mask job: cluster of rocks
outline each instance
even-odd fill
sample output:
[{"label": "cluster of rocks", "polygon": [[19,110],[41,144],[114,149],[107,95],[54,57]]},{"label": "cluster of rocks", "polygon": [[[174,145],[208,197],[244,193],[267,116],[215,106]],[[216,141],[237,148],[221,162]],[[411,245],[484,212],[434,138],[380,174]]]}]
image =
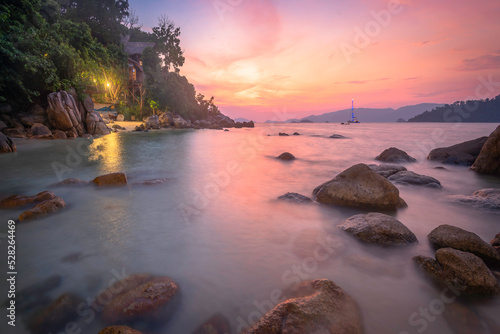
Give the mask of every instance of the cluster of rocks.
[{"label": "cluster of rocks", "polygon": [[0,129],[6,136],[13,138],[58,139],[63,139],[81,137],[88,135],[105,135],[111,132],[99,114],[94,111],[94,104],[89,95],[84,98],[83,102],[79,101],[75,91],[60,91],[49,94],[47,98],[48,106],[45,108],[39,105],[35,105],[25,113],[15,115],[1,114]]},{"label": "cluster of rocks", "polygon": [[214,129],[221,130],[224,128],[235,128],[254,127],[253,121],[245,122],[236,122],[229,117],[222,114],[215,116],[210,116],[202,120],[189,120],[171,112],[161,112],[160,114],[151,116],[145,119],[143,124],[135,129],[135,131],[146,131],[150,129],[170,128],[183,129],[191,128],[196,129]]},{"label": "cluster of rocks", "polygon": [[[473,233],[451,225],[441,225],[432,231],[428,236],[428,238],[433,247],[437,250],[435,254],[435,259],[423,256],[417,256],[413,258],[418,267],[427,275],[440,285],[447,287],[465,296],[490,296],[500,294],[500,287],[497,280],[491,269],[500,266],[500,252],[492,246]],[[495,243],[495,238],[491,243]]]},{"label": "cluster of rocks", "polygon": [[19,216],[19,221],[23,221],[38,218],[57,211],[67,205],[62,198],[57,196],[53,192],[45,191],[33,196],[15,195],[10,196],[0,202],[0,209],[17,209],[25,207],[32,204],[36,204],[32,208],[25,211]]}]

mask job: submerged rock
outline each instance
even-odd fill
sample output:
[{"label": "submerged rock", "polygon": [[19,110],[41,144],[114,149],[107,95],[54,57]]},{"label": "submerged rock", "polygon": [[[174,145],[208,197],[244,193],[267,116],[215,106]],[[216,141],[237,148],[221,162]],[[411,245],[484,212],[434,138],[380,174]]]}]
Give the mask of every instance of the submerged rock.
[{"label": "submerged rock", "polygon": [[301,134],[297,132],[294,132],[293,134],[294,136],[298,136]]},{"label": "submerged rock", "polygon": [[191,334],[227,334],[231,333],[231,328],[229,320],[221,314],[216,314],[210,318],[201,325],[195,330]]},{"label": "submerged rock", "polygon": [[80,304],[85,303],[80,297],[70,294],[63,294],[46,308],[35,316],[29,323],[29,328],[35,333],[45,334],[46,333],[55,333],[64,328],[65,325],[78,317],[77,309]]},{"label": "submerged rock", "polygon": [[332,204],[355,207],[383,209],[394,209],[401,207],[405,204],[399,196],[399,190],[390,182],[382,176],[371,170],[366,164],[358,164],[349,168],[338,175],[334,179],[323,184],[315,188],[313,192],[318,202],[326,204]]},{"label": "submerged rock", "polygon": [[104,175],[97,177],[93,180],[91,182],[98,186],[123,186],[127,185],[128,181],[127,180],[127,176],[123,173],[113,173]]},{"label": "submerged rock", "polygon": [[427,158],[429,160],[438,161],[445,164],[453,164],[467,166],[471,166],[475,161],[480,153],[480,152],[488,137],[483,137],[468,141],[462,143],[447,147],[433,149],[429,154]]},{"label": "submerged rock", "polygon": [[471,168],[474,171],[478,173],[485,174],[500,175],[500,125],[490,135],[487,140],[482,149],[479,155],[474,163]]},{"label": "submerged rock", "polygon": [[55,198],[55,194],[50,191],[44,191],[36,195],[31,196],[17,195],[13,195],[1,201],[0,202],[0,208],[7,209],[14,209],[22,207],[33,203],[37,203],[41,202]]},{"label": "submerged rock", "polygon": [[447,196],[448,199],[455,202],[471,206],[477,208],[483,208],[487,209],[500,210],[500,189],[488,188],[490,189],[482,189],[475,192],[471,196],[459,195],[455,195]]},{"label": "submerged rock", "polygon": [[436,179],[432,177],[415,173],[411,171],[400,171],[388,177],[388,180],[398,184],[407,185],[413,185],[424,186],[434,188],[442,188],[441,183]]},{"label": "submerged rock", "polygon": [[19,221],[25,221],[25,220],[38,218],[54,212],[66,206],[64,200],[60,197],[55,197],[55,198],[42,202],[38,204],[34,207],[22,213],[19,217]]},{"label": "submerged rock", "polygon": [[379,213],[370,213],[366,214],[360,214],[353,216],[346,220],[343,224],[339,225],[339,228],[349,233],[362,242],[370,244],[378,244],[384,246],[403,246],[412,244],[417,242],[416,236],[403,224],[399,220],[387,215]]},{"label": "submerged rock", "polygon": [[436,260],[422,256],[418,256],[413,258],[421,270],[438,282],[459,291],[465,295],[472,296],[490,296],[498,294],[500,291],[497,280],[492,273],[481,259],[473,254],[467,252],[463,252],[452,248],[442,248],[436,251]]},{"label": "submerged rock", "polygon": [[294,293],[290,293],[289,299],[279,304],[258,321],[257,323],[243,333],[249,334],[272,333],[292,334],[313,333],[323,333],[327,334],[348,333],[354,334],[363,333],[363,329],[360,311],[355,301],[346,292],[333,282],[325,279],[321,280],[315,280],[302,283]]},{"label": "submerged rock", "polygon": [[9,153],[16,152],[16,146],[15,144],[10,137],[7,136],[0,132],[0,153]]},{"label": "submerged rock", "polygon": [[[139,320],[155,320],[162,319],[168,314],[168,308],[165,308],[177,293],[179,289],[176,283],[168,277],[156,277],[146,274],[130,276],[116,283],[111,287],[104,291],[96,297],[96,302],[104,307],[102,313],[103,320],[113,323],[127,323]],[[109,302],[110,295],[112,297]]]},{"label": "submerged rock", "polygon": [[385,164],[379,165],[373,164],[368,165],[368,167],[377,173],[381,175],[386,178],[401,171],[407,171],[407,169],[403,166],[399,165]]},{"label": "submerged rock", "polygon": [[156,178],[158,179],[153,179],[144,181],[139,183],[134,183],[137,185],[157,185],[167,183],[169,180],[165,178]]},{"label": "submerged rock", "polygon": [[296,159],[294,155],[288,152],[285,152],[281,154],[276,158],[282,160],[287,160],[287,161],[291,160],[295,160]]},{"label": "submerged rock", "polygon": [[377,160],[391,163],[395,163],[416,162],[416,159],[408,155],[406,152],[394,147],[391,147],[391,148],[384,150],[380,155],[375,158]]},{"label": "submerged rock", "polygon": [[105,328],[98,332],[100,333],[97,334],[142,334],[142,333],[133,329],[129,327],[123,326],[111,326]]},{"label": "submerged rock", "polygon": [[458,301],[454,301],[446,304],[443,312],[444,318],[452,330],[454,334],[481,334],[500,333],[499,331],[494,329],[475,312],[471,308],[470,306]]},{"label": "submerged rock", "polygon": [[336,134],[332,134],[334,135],[329,136],[329,138],[336,139],[345,139],[346,137],[342,135]]},{"label": "submerged rock", "polygon": [[290,192],[280,196],[279,195],[278,200],[284,200],[297,203],[308,203],[312,202],[312,199],[308,197],[297,193],[292,193]]},{"label": "submerged rock", "polygon": [[76,185],[80,186],[83,185],[87,185],[90,183],[76,178],[69,178],[55,184],[54,186],[59,186],[72,185]]},{"label": "submerged rock", "polygon": [[435,248],[452,248],[471,253],[479,257],[488,264],[496,264],[500,265],[500,256],[496,250],[489,244],[483,240],[476,234],[451,225],[441,225],[436,228],[428,235],[428,239]]},{"label": "submerged rock", "polygon": [[289,134],[285,133],[281,133],[280,131],[279,136],[289,136]]}]

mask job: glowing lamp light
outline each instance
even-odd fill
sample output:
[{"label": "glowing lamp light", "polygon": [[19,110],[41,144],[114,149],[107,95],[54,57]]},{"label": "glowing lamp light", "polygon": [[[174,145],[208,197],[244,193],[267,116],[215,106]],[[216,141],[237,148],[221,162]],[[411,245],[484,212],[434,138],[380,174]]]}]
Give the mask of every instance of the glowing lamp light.
[{"label": "glowing lamp light", "polygon": [[108,81],[107,86],[108,87],[110,87],[110,83]]}]

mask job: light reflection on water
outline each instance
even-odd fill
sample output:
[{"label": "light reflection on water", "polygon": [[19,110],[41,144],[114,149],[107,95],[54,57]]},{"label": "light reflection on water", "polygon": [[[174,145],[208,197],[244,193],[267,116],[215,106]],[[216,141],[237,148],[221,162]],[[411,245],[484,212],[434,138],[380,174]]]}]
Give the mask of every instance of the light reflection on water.
[{"label": "light reflection on water", "polygon": [[[218,312],[224,314],[236,329],[240,317],[244,319],[257,310],[255,304],[268,300],[273,289],[283,289],[299,274],[286,274],[313,256],[321,238],[331,237],[337,246],[335,252],[313,270],[299,273],[304,279],[331,278],[360,303],[367,333],[398,333],[402,331],[417,332],[408,323],[409,315],[439,296],[439,291],[417,273],[410,260],[412,256],[433,254],[425,237],[436,226],[447,223],[472,231],[488,241],[499,231],[498,214],[448,204],[443,197],[452,194],[469,194],[480,188],[500,186],[499,179],[479,176],[462,167],[448,166],[446,171],[433,169],[439,164],[423,160],[409,166],[410,170],[438,178],[444,184],[442,190],[399,186],[401,195],[410,206],[394,215],[415,233],[421,243],[411,248],[392,250],[358,244],[335,227],[359,210],[352,209],[283,203],[275,199],[288,191],[309,195],[315,187],[357,162],[374,163],[373,158],[386,148],[394,146],[412,153],[418,151],[436,128],[442,129],[447,138],[437,145],[444,146],[487,135],[495,128],[495,124],[464,124],[460,130],[454,130],[451,124],[361,124],[346,126],[334,124],[259,125],[254,129],[232,129],[228,132],[208,130],[162,131],[147,133],[118,133],[90,141],[90,154],[84,154],[79,165],[71,168],[64,176],[90,180],[101,174],[119,171],[128,173],[130,186],[117,189],[96,189],[92,187],[52,189],[69,205],[62,212],[33,222],[18,225],[18,282],[20,289],[53,274],[63,275],[63,285],[53,292],[53,297],[70,290],[85,298],[94,296],[112,277],[112,269],[132,273],[148,272],[172,277],[181,286],[182,302],[173,316],[158,332],[189,333],[203,321]],[[18,142],[17,154],[0,156],[1,193],[39,193],[58,181],[52,166],[54,162],[66,163],[69,147],[75,150],[81,139],[73,141],[45,141]],[[428,325],[430,333],[452,333],[442,316]],[[478,306],[479,311],[492,317],[500,310],[498,301]],[[286,151],[293,153],[298,160],[284,163],[272,158]],[[153,178],[168,178],[167,183],[154,186],[134,185]],[[85,327],[84,333],[98,332],[105,324],[95,321]],[[18,216],[19,211],[1,211],[2,220]],[[63,261],[66,255],[82,253],[76,262]],[[277,132],[300,132],[300,136],[278,137]],[[348,139],[328,139],[334,133],[344,135]]]}]

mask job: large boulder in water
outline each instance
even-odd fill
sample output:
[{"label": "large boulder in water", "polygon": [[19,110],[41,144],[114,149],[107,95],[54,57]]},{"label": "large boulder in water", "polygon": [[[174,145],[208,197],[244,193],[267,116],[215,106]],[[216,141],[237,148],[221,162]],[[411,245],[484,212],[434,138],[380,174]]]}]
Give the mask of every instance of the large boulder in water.
[{"label": "large boulder in water", "polygon": [[496,264],[500,265],[500,256],[496,250],[489,244],[483,240],[476,234],[451,225],[440,225],[432,231],[428,236],[430,243],[436,248],[452,248],[471,253],[481,258],[486,264]]},{"label": "large boulder in water", "polygon": [[484,174],[500,175],[500,126],[498,126],[494,132],[490,134],[479,155],[474,163],[471,168],[473,170],[479,173]]},{"label": "large boulder in water", "polygon": [[92,112],[87,115],[86,122],[87,128],[89,133],[93,135],[106,135],[111,133],[111,131],[101,117],[98,112]]},{"label": "large boulder in water", "polygon": [[123,186],[127,185],[128,182],[126,174],[122,173],[112,173],[110,174],[103,175],[97,177],[93,180],[91,182],[98,186]]},{"label": "large boulder in water", "polygon": [[325,279],[303,282],[294,292],[289,294],[286,301],[279,304],[269,312],[250,328],[242,333],[250,334],[279,333],[285,334],[322,333],[328,334],[347,333],[355,334],[363,333],[363,329],[360,311],[354,299],[348,295],[345,291],[333,282]]},{"label": "large boulder in water", "polygon": [[388,177],[388,180],[397,184],[408,185],[413,185],[424,186],[434,188],[442,188],[441,183],[436,179],[432,177],[415,173],[411,171],[400,171]]},{"label": "large boulder in water", "polygon": [[429,160],[438,161],[445,164],[454,164],[466,166],[471,166],[475,161],[480,153],[481,150],[488,138],[489,137],[483,137],[468,141],[448,147],[438,148],[435,149],[430,152],[427,158]]},{"label": "large boulder in water", "polygon": [[394,147],[385,150],[378,156],[374,159],[381,161],[391,163],[397,163],[416,162],[416,159],[408,155],[406,152]]},{"label": "large boulder in water", "polygon": [[10,137],[7,136],[0,132],[0,153],[9,153],[16,152],[16,146],[15,144]]},{"label": "large boulder in water", "polygon": [[460,291],[465,295],[474,296],[488,296],[497,295],[500,291],[497,280],[492,273],[481,259],[473,254],[467,252],[463,252],[452,248],[441,248],[436,253],[436,260],[422,256],[418,256],[413,258],[419,268],[433,279],[442,284]]},{"label": "large boulder in water", "polygon": [[54,193],[50,191],[45,191],[35,195],[31,196],[17,195],[13,195],[1,201],[0,202],[0,209],[14,209],[22,207],[33,203],[37,203],[52,199],[56,197]]},{"label": "large boulder in water", "polygon": [[25,220],[38,218],[54,212],[66,206],[64,200],[60,197],[55,197],[55,198],[42,202],[38,204],[34,207],[22,213],[19,217],[19,221],[25,221]]},{"label": "large boulder in water", "polygon": [[294,160],[296,159],[294,155],[288,152],[285,152],[281,154],[277,157],[277,159],[282,160],[291,161],[289,160]]},{"label": "large boulder in water", "polygon": [[128,323],[141,320],[146,321],[153,321],[162,319],[168,315],[171,311],[167,306],[178,292],[179,288],[175,282],[168,277],[157,277],[147,274],[136,274],[128,277],[114,284],[113,286],[102,292],[96,298],[95,304],[103,306],[102,316],[105,321],[113,323]]},{"label": "large boulder in water", "polygon": [[313,194],[315,195],[318,202],[326,204],[332,204],[355,207],[382,209],[395,209],[405,205],[404,201],[399,197],[399,190],[390,182],[382,176],[373,171],[366,164],[358,164],[349,168],[338,175],[334,179],[323,184],[314,189]]},{"label": "large boulder in water", "polygon": [[467,205],[478,208],[490,209],[495,210],[500,210],[500,189],[489,188],[487,189],[482,189],[474,192],[471,196],[461,195],[451,195],[446,197],[451,201]]},{"label": "large boulder in water", "polygon": [[370,244],[378,244],[384,246],[403,246],[412,244],[417,242],[416,236],[403,224],[398,220],[393,217],[380,213],[370,213],[366,214],[359,214],[351,217],[342,223],[339,228],[349,233],[362,242]]},{"label": "large boulder in water", "polygon": [[84,126],[84,120],[79,110],[78,105],[73,96],[65,91],[50,93],[47,98],[49,105],[47,113],[50,124],[56,129],[64,131],[70,131],[76,133],[81,136],[85,133]]},{"label": "large boulder in water", "polygon": [[151,115],[150,118],[149,116],[145,122],[145,127],[148,129],[158,129],[160,128],[159,119],[157,115]]}]

